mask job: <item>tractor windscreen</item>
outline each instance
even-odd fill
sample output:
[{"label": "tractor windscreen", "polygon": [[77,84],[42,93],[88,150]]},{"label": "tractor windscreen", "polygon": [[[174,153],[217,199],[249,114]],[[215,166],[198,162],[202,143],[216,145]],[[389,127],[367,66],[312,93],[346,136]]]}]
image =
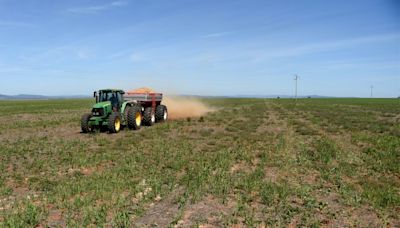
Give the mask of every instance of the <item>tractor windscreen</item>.
[{"label": "tractor windscreen", "polygon": [[112,97],[112,95],[114,93],[111,92],[99,92],[99,102],[110,101]]}]

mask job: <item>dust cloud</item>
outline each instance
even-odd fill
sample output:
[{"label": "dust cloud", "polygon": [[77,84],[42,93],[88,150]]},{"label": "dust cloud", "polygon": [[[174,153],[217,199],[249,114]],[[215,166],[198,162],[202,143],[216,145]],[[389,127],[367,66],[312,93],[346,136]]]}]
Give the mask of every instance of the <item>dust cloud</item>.
[{"label": "dust cloud", "polygon": [[162,103],[163,104],[167,106],[168,111],[169,119],[179,119],[193,117],[199,117],[209,112],[215,111],[214,110],[214,109],[205,104],[198,99],[194,98],[178,96],[164,96]]},{"label": "dust cloud", "polygon": [[[200,100],[196,98],[172,95],[163,96],[162,104],[166,105],[167,107],[169,119],[180,119],[192,117],[199,117],[209,112],[214,111],[214,109],[205,104]],[[156,93],[156,90],[148,87],[143,87],[134,89],[127,92],[128,94],[133,93]]]}]

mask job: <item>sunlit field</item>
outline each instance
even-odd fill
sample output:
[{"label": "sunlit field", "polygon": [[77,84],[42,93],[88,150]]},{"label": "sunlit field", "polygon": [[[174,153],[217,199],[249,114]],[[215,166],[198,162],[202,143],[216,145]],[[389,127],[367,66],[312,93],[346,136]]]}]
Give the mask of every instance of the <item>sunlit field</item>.
[{"label": "sunlit field", "polygon": [[94,100],[70,100],[24,101],[0,101],[0,226],[20,227],[51,226],[113,226],[120,227],[156,225],[160,227],[173,226],[183,227],[204,225],[225,226],[239,225],[250,226],[383,226],[400,226],[400,99],[300,99],[296,102],[291,99],[204,99],[215,111],[201,117],[173,120],[135,131],[126,129],[117,134],[102,132],[87,134],[80,133],[80,116],[89,111]]}]

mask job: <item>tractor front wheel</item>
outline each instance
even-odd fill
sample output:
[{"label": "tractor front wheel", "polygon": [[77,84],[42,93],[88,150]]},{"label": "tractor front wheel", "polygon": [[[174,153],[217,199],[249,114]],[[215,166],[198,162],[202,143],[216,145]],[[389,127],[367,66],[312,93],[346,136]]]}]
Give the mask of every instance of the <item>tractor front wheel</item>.
[{"label": "tractor front wheel", "polygon": [[92,116],[91,114],[84,114],[81,118],[81,129],[83,133],[87,133],[92,131],[92,127],[89,125],[89,121]]},{"label": "tractor front wheel", "polygon": [[117,112],[113,112],[110,116],[108,120],[108,129],[110,133],[118,133],[120,131],[121,127],[121,115]]},{"label": "tractor front wheel", "polygon": [[153,111],[152,112],[152,107],[147,107],[147,109],[146,107],[144,111],[143,122],[148,126],[152,126],[155,122],[155,115]]},{"label": "tractor front wheel", "polygon": [[135,130],[136,130],[140,129],[142,121],[142,119],[141,108],[138,106],[133,106],[128,109],[127,116],[127,123],[129,128]]}]

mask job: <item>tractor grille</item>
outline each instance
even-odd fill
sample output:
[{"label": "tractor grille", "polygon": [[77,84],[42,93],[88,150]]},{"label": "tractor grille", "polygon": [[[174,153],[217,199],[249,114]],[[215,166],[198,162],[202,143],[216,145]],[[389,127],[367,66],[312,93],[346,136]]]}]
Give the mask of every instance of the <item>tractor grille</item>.
[{"label": "tractor grille", "polygon": [[95,116],[103,116],[104,114],[104,109],[102,108],[93,108],[92,111],[92,115]]}]

